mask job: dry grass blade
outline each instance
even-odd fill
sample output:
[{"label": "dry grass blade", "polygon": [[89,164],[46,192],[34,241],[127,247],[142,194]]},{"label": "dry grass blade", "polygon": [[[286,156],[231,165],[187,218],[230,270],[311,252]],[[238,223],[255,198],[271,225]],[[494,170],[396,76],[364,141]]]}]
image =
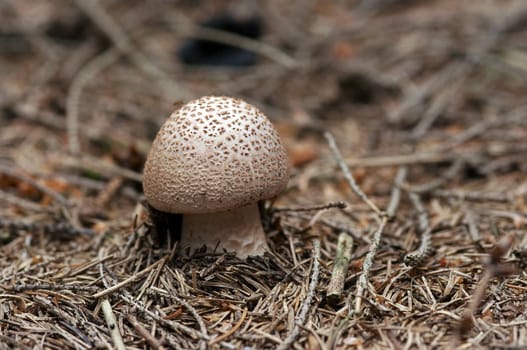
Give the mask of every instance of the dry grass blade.
[{"label": "dry grass blade", "polygon": [[311,274],[307,294],[301,305],[300,311],[295,319],[295,324],[292,330],[279,346],[275,349],[280,350],[284,350],[288,349],[292,346],[299,334],[301,329],[301,326],[305,324],[307,316],[316,293],[316,288],[318,284],[320,271],[320,242],[315,238],[312,243],[313,245],[313,261]]},{"label": "dry grass blade", "polygon": [[244,321],[247,315],[247,308],[244,308],[243,312],[240,318],[236,324],[233,327],[223,334],[209,341],[208,345],[211,346],[224,340],[231,336],[233,334],[240,328]]},{"label": "dry grass blade", "polygon": [[99,298],[108,295],[117,291],[127,285],[137,280],[150,273],[154,269],[165,264],[167,258],[159,260],[141,271],[118,283],[114,285],[107,289],[93,295],[94,298]]},{"label": "dry grass blade", "polygon": [[115,316],[112,309],[111,305],[107,299],[103,299],[101,306],[106,322],[111,334],[114,345],[117,350],[126,350],[124,343],[117,324]]}]

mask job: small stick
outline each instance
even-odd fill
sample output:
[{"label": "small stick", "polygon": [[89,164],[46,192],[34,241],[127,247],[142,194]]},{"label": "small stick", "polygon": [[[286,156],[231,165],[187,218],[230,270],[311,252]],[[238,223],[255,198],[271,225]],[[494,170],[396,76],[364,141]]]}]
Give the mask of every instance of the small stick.
[{"label": "small stick", "polygon": [[522,106],[518,110],[514,110],[506,115],[500,115],[498,118],[484,121],[473,125],[462,132],[452,137],[443,144],[436,148],[435,151],[444,153],[482,134],[486,131],[492,128],[496,128],[500,126],[515,123],[524,120],[525,115]]},{"label": "small stick", "polygon": [[407,172],[406,167],[400,167],[394,179],[394,185],[392,190],[388,207],[387,215],[385,215],[380,219],[380,223],[378,228],[374,234],[369,246],[369,250],[364,259],[361,273],[357,282],[354,313],[359,315],[362,305],[362,300],[364,292],[367,288],[369,271],[373,263],[373,258],[375,257],[378,246],[379,246],[383,231],[389,219],[394,216],[400,201],[400,185],[406,176]]},{"label": "small stick", "polygon": [[354,310],[355,314],[359,314],[362,307],[362,300],[364,292],[367,288],[369,271],[373,263],[373,258],[375,257],[377,249],[380,243],[381,237],[385,227],[388,221],[388,217],[384,216],[381,220],[379,226],[375,232],[373,238],[369,247],[369,250],[364,260],[361,273],[357,282],[356,292],[355,297],[355,306]]},{"label": "small stick", "polygon": [[349,262],[351,258],[353,243],[353,238],[345,232],[341,232],[338,237],[337,249],[337,253],[330,281],[327,288],[326,297],[328,304],[333,305],[333,306],[340,302],[348,269]]},{"label": "small stick", "polygon": [[429,222],[428,214],[422,203],[420,198],[418,194],[414,193],[409,193],[409,197],[417,212],[418,216],[418,230],[421,234],[421,241],[420,245],[416,251],[407,254],[404,258],[404,263],[410,266],[416,266],[422,264],[426,258],[430,255],[431,251],[431,228]]},{"label": "small stick", "polygon": [[435,96],[426,111],[424,111],[423,116],[411,132],[411,137],[417,140],[423,137],[437,119],[444,111],[451,102],[454,96],[458,95],[460,88],[466,77],[467,73],[459,75],[459,69],[457,70],[449,70],[444,73],[455,74],[455,80],[456,82],[454,86],[449,86],[436,93]]},{"label": "small stick", "polygon": [[514,242],[514,235],[508,235],[501,238],[495,245],[490,252],[485,265],[485,271],[472,295],[472,297],[468,305],[461,316],[458,332],[458,337],[464,337],[472,328],[474,324],[474,317],[481,302],[482,301],[488,286],[492,278],[500,274],[501,259],[505,256],[512,246]]},{"label": "small stick", "polygon": [[108,205],[113,197],[121,188],[125,180],[121,177],[117,176],[111,179],[106,185],[102,191],[100,192],[95,201],[97,208],[103,208]]},{"label": "small stick", "polygon": [[320,242],[318,239],[314,239],[312,245],[313,243],[313,264],[311,274],[311,279],[306,297],[302,303],[300,311],[295,320],[295,325],[291,331],[281,344],[275,349],[279,350],[286,350],[291,348],[294,342],[300,333],[301,326],[306,322],[307,315],[315,294],[318,283],[320,270]]},{"label": "small stick", "polygon": [[157,339],[145,328],[137,320],[134,316],[130,315],[129,314],[126,318],[134,328],[143,338],[150,347],[156,350],[163,350],[165,349]]},{"label": "small stick", "polygon": [[468,229],[470,236],[474,242],[478,242],[480,239],[480,235],[478,227],[476,221],[475,214],[474,212],[470,210],[466,210],[465,213],[465,222],[467,223]]},{"label": "small stick", "polygon": [[[189,311],[195,319],[199,326],[202,335],[203,335],[208,338],[208,334],[206,325],[203,319],[199,314],[197,310],[189,303],[185,300],[180,298],[172,293],[169,294],[171,298],[179,303]],[[204,345],[205,347],[205,343],[201,343]]]},{"label": "small stick", "polygon": [[110,330],[111,336],[114,344],[117,350],[126,350],[124,343],[118,328],[116,319],[114,314],[110,303],[108,299],[104,299],[101,304],[101,308],[103,312],[107,325]]},{"label": "small stick", "polygon": [[149,273],[152,269],[156,268],[159,264],[163,264],[166,262],[166,258],[157,261],[136,274],[100,292],[93,295],[93,298],[99,298],[105,296],[118,290],[128,284],[140,278]]},{"label": "small stick", "polygon": [[27,222],[7,220],[0,217],[0,228],[4,228],[16,231],[20,230],[31,231],[41,231],[47,234],[54,234],[61,233],[69,235],[95,235],[95,231],[90,229],[82,228],[77,228],[69,224],[63,223],[47,223]]},{"label": "small stick", "polygon": [[208,345],[211,346],[215,344],[224,340],[236,332],[241,326],[247,315],[248,310],[247,307],[245,307],[241,316],[239,320],[233,327],[223,334],[209,341]]},{"label": "small stick", "polygon": [[353,228],[346,224],[332,221],[324,218],[319,218],[318,222],[324,225],[337,231],[345,232],[354,238],[355,240],[360,241],[367,243],[370,243],[370,240],[359,232]]},{"label": "small stick", "polygon": [[399,167],[394,180],[394,185],[391,194],[389,203],[387,209],[387,213],[388,217],[393,218],[394,216],[400,201],[400,195],[401,191],[400,188],[407,175],[407,168],[403,166]]},{"label": "small stick", "polygon": [[53,212],[54,210],[53,208],[39,204],[34,202],[17,196],[8,192],[6,192],[0,189],[0,202],[13,204],[14,205],[27,211],[46,212]]},{"label": "small stick", "polygon": [[[203,334],[199,331],[179,323],[168,320],[162,317],[150,310],[144,305],[138,301],[134,300],[134,298],[130,295],[125,295],[125,293],[119,293],[120,298],[127,303],[136,308],[146,316],[151,319],[167,327],[176,332],[184,332],[192,337],[201,339],[206,340],[211,340],[209,336]],[[156,312],[160,313],[159,308]]]},{"label": "small stick", "polygon": [[315,211],[324,210],[334,208],[343,209],[347,207],[346,203],[342,201],[337,201],[333,202],[329,202],[325,204],[317,205],[307,207],[289,208],[291,207],[275,208],[271,211],[275,212],[294,212]]},{"label": "small stick", "polygon": [[358,186],[343,158],[336,144],[336,142],[333,136],[330,132],[325,132],[324,135],[332,152],[334,157],[341,169],[347,181],[351,188],[355,193],[362,200],[380,217],[386,215],[379,210],[379,209],[367,196]]},{"label": "small stick", "polygon": [[77,154],[80,152],[79,131],[79,103],[82,92],[87,83],[92,79],[100,72],[117,61],[121,54],[115,49],[111,48],[91,60],[81,68],[74,78],[69,88],[66,101],[68,141],[69,151],[73,154]]},{"label": "small stick", "polygon": [[402,187],[407,191],[421,194],[432,191],[438,188],[447,182],[452,179],[464,168],[465,162],[463,159],[456,159],[452,164],[447,171],[438,178],[424,184],[418,185],[402,184]]},{"label": "small stick", "polygon": [[513,196],[507,194],[489,193],[477,192],[473,191],[455,190],[436,190],[431,193],[432,196],[442,198],[454,198],[460,200],[483,202],[489,201],[493,202],[504,203],[509,202],[513,200]]},{"label": "small stick", "polygon": [[423,152],[419,152],[399,155],[377,156],[361,158],[350,158],[346,159],[346,163],[350,166],[373,167],[380,167],[397,166],[418,164],[439,163],[449,161],[453,161],[463,156],[470,157],[479,154],[478,152],[473,152],[470,154],[464,154],[433,151],[427,151]]},{"label": "small stick", "polygon": [[0,288],[7,290],[16,292],[31,291],[45,290],[56,291],[68,290],[77,293],[82,292],[95,293],[99,288],[95,286],[70,285],[64,284],[45,284],[47,283],[39,284],[27,284],[23,283],[10,286],[6,286],[0,285]]},{"label": "small stick", "polygon": [[132,170],[110,163],[102,161],[98,158],[85,154],[73,157],[65,155],[59,159],[57,159],[57,165],[69,167],[74,167],[79,169],[97,172],[105,176],[110,177],[118,176],[130,180],[137,182],[142,182],[142,174]]},{"label": "small stick", "polygon": [[52,198],[56,202],[66,207],[70,204],[68,200],[58,192],[42,184],[29,176],[24,174],[20,171],[15,169],[11,165],[0,162],[0,173],[3,173],[11,177],[13,177],[26,183]]}]

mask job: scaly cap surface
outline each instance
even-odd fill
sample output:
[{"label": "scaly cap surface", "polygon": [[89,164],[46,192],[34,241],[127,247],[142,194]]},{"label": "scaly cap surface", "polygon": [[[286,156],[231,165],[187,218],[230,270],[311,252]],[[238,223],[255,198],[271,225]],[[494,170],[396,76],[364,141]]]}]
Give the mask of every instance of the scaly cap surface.
[{"label": "scaly cap surface", "polygon": [[145,165],[143,183],[146,200],[155,208],[162,211],[182,214],[216,212],[232,209],[276,196],[284,189],[288,181],[288,160],[285,149],[276,130],[266,116],[253,106],[241,100],[227,97],[215,97],[209,96],[193,100],[174,112],[160,129],[154,141]]}]

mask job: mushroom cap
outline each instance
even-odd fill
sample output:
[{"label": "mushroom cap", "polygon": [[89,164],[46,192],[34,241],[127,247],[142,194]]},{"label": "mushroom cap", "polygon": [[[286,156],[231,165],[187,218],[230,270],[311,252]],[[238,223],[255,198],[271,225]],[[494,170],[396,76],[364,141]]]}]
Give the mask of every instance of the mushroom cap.
[{"label": "mushroom cap", "polygon": [[286,187],[289,175],[289,166],[286,152],[277,132],[266,116],[253,106],[241,100],[224,96],[218,97],[208,96],[191,101],[172,113],[159,131],[153,143],[145,164],[143,179],[143,185],[145,196],[149,204],[158,210],[171,213],[190,214],[206,213],[230,210],[276,196]]}]

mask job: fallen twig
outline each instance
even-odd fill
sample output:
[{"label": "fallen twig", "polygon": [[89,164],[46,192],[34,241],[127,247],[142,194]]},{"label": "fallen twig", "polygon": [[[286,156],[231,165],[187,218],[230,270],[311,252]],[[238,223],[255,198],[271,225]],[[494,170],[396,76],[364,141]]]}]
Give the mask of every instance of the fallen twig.
[{"label": "fallen twig", "polygon": [[353,245],[353,238],[345,232],[339,234],[337,246],[337,252],[330,281],[327,288],[326,296],[327,302],[331,305],[335,305],[340,302],[341,299],[349,263],[351,256]]},{"label": "fallen twig", "polygon": [[233,334],[240,328],[247,315],[248,309],[244,308],[243,312],[240,318],[236,324],[226,332],[219,336],[209,341],[208,345],[211,346],[226,339]]},{"label": "fallen twig", "polygon": [[134,328],[145,340],[147,344],[155,350],[163,350],[165,349],[157,339],[140,323],[139,323],[135,317],[131,315],[127,315],[126,318]]},{"label": "fallen twig", "polygon": [[404,261],[406,265],[412,266],[416,266],[422,264],[426,258],[430,255],[431,251],[431,229],[427,212],[423,205],[419,196],[415,193],[409,193],[409,197],[417,213],[418,217],[418,231],[421,235],[421,242],[417,250],[413,252],[409,253],[404,257]]},{"label": "fallen twig", "polygon": [[481,238],[480,237],[479,229],[478,228],[476,221],[475,213],[474,212],[470,210],[466,210],[465,213],[465,223],[466,221],[468,227],[468,231],[473,242],[479,242]]},{"label": "fallen twig", "polygon": [[[449,161],[454,161],[463,155],[455,153],[444,153],[432,151],[423,151],[414,153],[393,155],[356,158],[347,157],[345,160],[350,167],[377,167],[398,166],[420,164],[439,163]],[[465,151],[465,155],[469,156],[480,153],[474,151],[474,154],[467,154]]]},{"label": "fallen twig", "polygon": [[146,316],[151,319],[165,326],[174,331],[180,332],[184,332],[192,337],[208,341],[210,337],[196,330],[186,326],[166,319],[162,317],[150,310],[139,302],[135,300],[129,295],[120,294],[121,299],[132,306],[136,308]]},{"label": "fallen twig", "polygon": [[4,191],[0,189],[0,202],[9,203],[28,211],[43,212],[54,212],[56,208],[54,208],[40,204],[34,202],[20,197],[11,193]]},{"label": "fallen twig", "polygon": [[382,234],[386,225],[388,221],[388,217],[386,216],[381,219],[381,220],[377,229],[374,233],[368,252],[364,260],[361,273],[357,282],[356,288],[354,313],[357,315],[359,314],[362,307],[362,300],[364,292],[367,288],[368,282],[368,275],[370,270],[380,242]]},{"label": "fallen twig", "polygon": [[289,207],[277,208],[273,208],[272,210],[274,213],[279,212],[295,212],[312,211],[316,211],[330,209],[334,208],[343,209],[347,207],[346,203],[341,201],[338,201],[334,202],[330,202],[326,204],[303,207],[293,208]]},{"label": "fallen twig", "polygon": [[291,348],[299,334],[301,329],[300,325],[303,325],[306,321],[307,316],[312,302],[315,295],[316,289],[318,282],[320,270],[320,243],[318,239],[314,239],[312,243],[313,245],[313,261],[310,282],[306,296],[301,306],[300,311],[295,320],[295,325],[291,331],[281,344],[275,349],[280,350],[285,350]]},{"label": "fallen twig", "polygon": [[400,188],[405,179],[407,175],[407,168],[403,166],[399,167],[394,180],[394,184],[392,189],[389,203],[386,212],[388,217],[393,218],[395,214],[400,201],[400,196],[401,190]]},{"label": "fallen twig", "polygon": [[400,191],[399,187],[406,175],[406,168],[400,167],[395,177],[394,186],[392,190],[389,204],[387,214],[381,218],[379,225],[372,238],[367,255],[365,256],[361,273],[357,282],[355,297],[355,306],[353,311],[356,315],[359,314],[362,307],[362,300],[364,292],[367,288],[369,271],[373,263],[373,258],[375,257],[377,249],[380,243],[381,237],[385,227],[389,219],[394,216],[399,204],[400,195]]},{"label": "fallen twig", "polygon": [[[208,334],[206,325],[202,318],[197,311],[191,304],[184,300],[173,294],[169,296],[174,300],[179,303],[189,311],[195,319],[198,324],[200,328],[201,334],[205,336],[206,337],[208,337]],[[202,339],[201,341],[200,348],[206,348],[206,344]],[[220,341],[222,340],[218,340],[218,342]]]},{"label": "fallen twig", "polygon": [[57,233],[65,234],[73,236],[74,235],[95,235],[95,231],[90,229],[82,228],[78,228],[63,222],[55,223],[45,223],[29,222],[17,221],[0,218],[0,228],[5,228],[9,230],[16,230],[14,231],[22,230],[32,232],[43,232],[48,234]]},{"label": "fallen twig", "polygon": [[379,209],[367,196],[360,188],[357,184],[354,178],[344,160],[336,144],[335,140],[333,136],[330,132],[325,132],[324,135],[332,152],[334,157],[338,164],[347,181],[351,188],[358,197],[363,201],[380,217],[384,215]]},{"label": "fallen twig", "polygon": [[93,298],[99,298],[115,292],[121,288],[132,282],[133,282],[149,273],[152,269],[156,268],[159,264],[163,264],[166,262],[166,258],[163,258],[152,264],[146,268],[139,272],[120,282],[100,292],[93,295]]},{"label": "fallen twig", "polygon": [[101,308],[106,322],[111,334],[112,339],[117,350],[126,350],[125,346],[118,327],[117,322],[110,303],[107,298],[102,301]]},{"label": "fallen twig", "polygon": [[72,154],[77,154],[80,152],[79,131],[79,109],[80,97],[84,88],[90,80],[94,78],[97,74],[109,66],[116,62],[120,55],[118,51],[112,48],[110,48],[94,58],[81,68],[71,83],[66,101],[67,124],[68,136],[68,143],[69,149]]},{"label": "fallen twig", "polygon": [[442,198],[453,198],[461,200],[481,202],[489,201],[494,202],[503,203],[511,201],[513,198],[513,196],[507,194],[493,193],[487,193],[471,191],[457,190],[435,190],[431,192],[431,196]]},{"label": "fallen twig", "polygon": [[472,295],[472,297],[468,306],[463,313],[460,320],[460,325],[458,329],[458,334],[462,339],[471,330],[474,325],[474,317],[487,289],[487,287],[493,277],[497,275],[504,274],[508,272],[501,263],[501,259],[505,256],[512,246],[515,236],[509,235],[503,237],[495,244],[487,258],[485,265],[484,273]]},{"label": "fallen twig", "polygon": [[7,164],[0,162],[0,172],[26,183],[40,191],[44,194],[48,196],[58,203],[66,207],[68,207],[70,203],[63,195],[25,174],[21,171],[16,169],[16,166]]},{"label": "fallen twig", "polygon": [[138,182],[142,182],[142,174],[132,170],[107,162],[101,160],[86,154],[74,157],[72,156],[64,156],[57,160],[58,165],[69,166],[91,171],[92,172],[99,172],[104,175],[109,177],[113,177],[117,176],[126,179]]},{"label": "fallen twig", "polygon": [[432,191],[436,189],[444,184],[456,176],[463,168],[466,162],[461,158],[455,160],[446,172],[439,177],[427,183],[419,185],[402,184],[403,189],[407,191],[420,194]]},{"label": "fallen twig", "polygon": [[52,284],[42,283],[40,284],[18,284],[11,286],[4,286],[0,285],[0,288],[10,291],[19,292],[30,291],[45,290],[56,291],[67,290],[78,293],[78,292],[93,293],[99,289],[98,287],[92,286],[71,285],[63,284]]},{"label": "fallen twig", "polygon": [[353,191],[376,213],[379,221],[379,225],[373,236],[368,253],[364,260],[362,271],[357,282],[357,288],[354,311],[357,315],[360,312],[364,290],[366,290],[368,281],[368,272],[371,266],[384,229],[390,217],[394,215],[398,204],[400,193],[399,187],[402,182],[406,172],[405,168],[400,168],[395,179],[401,178],[394,187],[391,197],[389,206],[391,215],[381,211],[367,196],[359,187],[356,183],[337,146],[332,133],[326,132],[325,136],[332,152],[344,175]]}]

